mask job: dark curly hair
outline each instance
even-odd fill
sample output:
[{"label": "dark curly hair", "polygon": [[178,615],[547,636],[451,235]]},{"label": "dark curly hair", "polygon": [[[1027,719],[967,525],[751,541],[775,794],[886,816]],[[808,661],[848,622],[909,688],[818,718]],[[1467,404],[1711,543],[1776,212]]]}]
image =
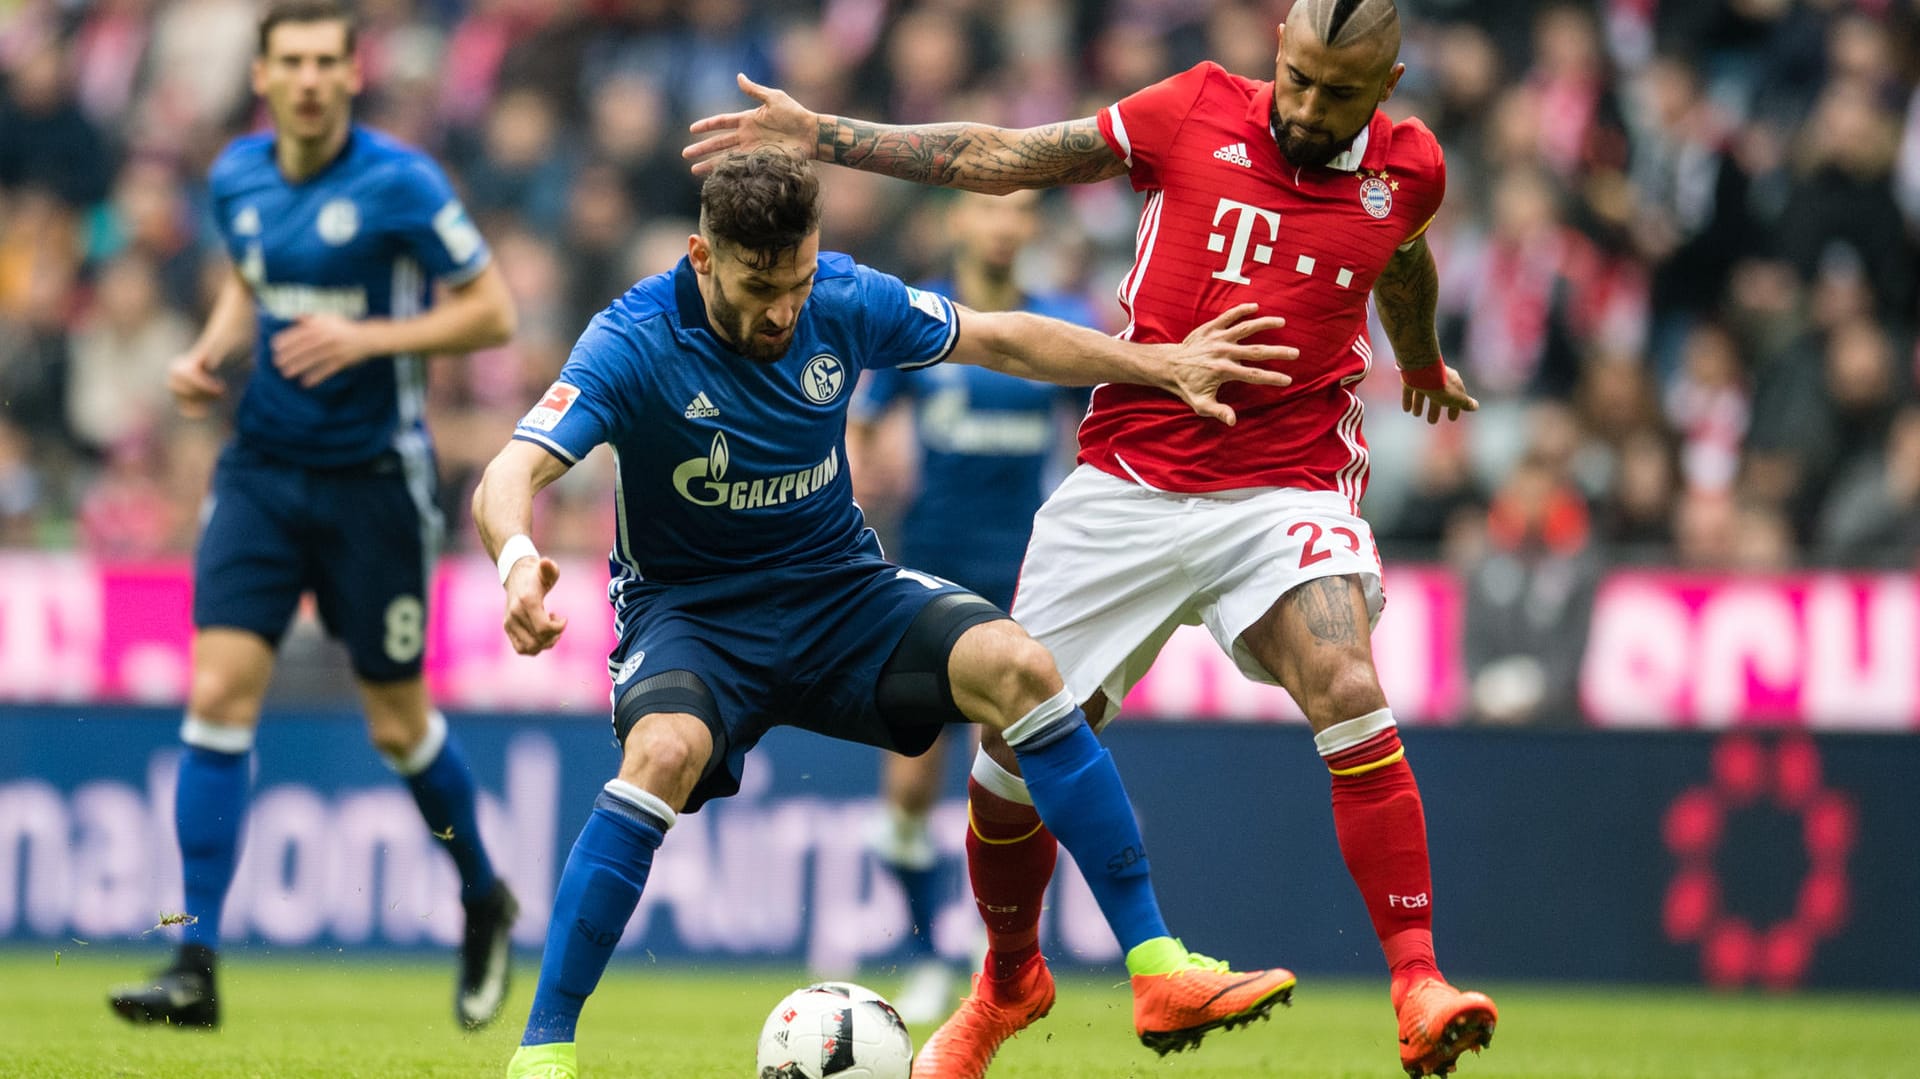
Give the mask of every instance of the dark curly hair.
[{"label": "dark curly hair", "polygon": [[706,239],[755,269],[766,269],[794,250],[818,229],[821,215],[818,177],[810,162],[777,148],[764,148],[723,158],[705,178],[701,188],[700,228]]}]

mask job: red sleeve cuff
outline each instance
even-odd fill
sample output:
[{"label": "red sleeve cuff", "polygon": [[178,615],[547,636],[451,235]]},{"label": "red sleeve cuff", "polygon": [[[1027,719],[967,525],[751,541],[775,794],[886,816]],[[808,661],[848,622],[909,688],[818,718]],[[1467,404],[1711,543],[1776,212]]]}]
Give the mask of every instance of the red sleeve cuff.
[{"label": "red sleeve cuff", "polygon": [[1446,386],[1447,368],[1443,358],[1430,365],[1414,368],[1398,368],[1402,383],[1408,387],[1428,391],[1443,391]]}]

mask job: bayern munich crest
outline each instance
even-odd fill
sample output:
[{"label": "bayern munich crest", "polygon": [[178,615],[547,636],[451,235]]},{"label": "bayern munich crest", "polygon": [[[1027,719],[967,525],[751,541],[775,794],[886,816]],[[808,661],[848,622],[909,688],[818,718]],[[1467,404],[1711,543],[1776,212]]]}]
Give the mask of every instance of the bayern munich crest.
[{"label": "bayern munich crest", "polygon": [[1359,190],[1359,196],[1362,207],[1374,219],[1385,219],[1392,209],[1392,190],[1388,182],[1380,176],[1369,176],[1362,180]]}]

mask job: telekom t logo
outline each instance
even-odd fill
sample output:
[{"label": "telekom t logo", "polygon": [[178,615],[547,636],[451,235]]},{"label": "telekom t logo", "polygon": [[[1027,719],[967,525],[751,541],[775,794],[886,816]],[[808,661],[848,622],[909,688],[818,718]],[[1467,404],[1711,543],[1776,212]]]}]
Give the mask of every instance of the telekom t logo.
[{"label": "telekom t logo", "polygon": [[[1270,242],[1276,240],[1281,217],[1278,212],[1229,199],[1221,198],[1211,223],[1217,227],[1230,212],[1237,215],[1227,263],[1223,269],[1213,272],[1210,277],[1238,284],[1252,284],[1243,272],[1256,221],[1264,224],[1268,243],[1253,244],[1251,255],[1254,262],[1264,265],[1272,263],[1273,251]],[[1228,241],[1224,233],[1215,232],[1208,235],[1208,250],[1217,254],[1227,248]]]}]

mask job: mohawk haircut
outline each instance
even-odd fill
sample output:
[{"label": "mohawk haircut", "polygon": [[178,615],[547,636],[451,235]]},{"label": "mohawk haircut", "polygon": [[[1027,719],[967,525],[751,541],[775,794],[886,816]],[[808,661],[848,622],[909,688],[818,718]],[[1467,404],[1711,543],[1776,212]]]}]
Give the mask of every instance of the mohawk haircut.
[{"label": "mohawk haircut", "polygon": [[729,249],[743,262],[756,269],[766,269],[797,248],[819,227],[821,215],[818,177],[810,162],[777,148],[764,148],[723,158],[706,177],[700,191],[700,228],[709,243]]},{"label": "mohawk haircut", "polygon": [[1390,34],[1397,45],[1399,34],[1399,17],[1394,0],[1299,0],[1297,7],[1306,25],[1322,43],[1331,48],[1344,48],[1377,39],[1381,35]]}]

